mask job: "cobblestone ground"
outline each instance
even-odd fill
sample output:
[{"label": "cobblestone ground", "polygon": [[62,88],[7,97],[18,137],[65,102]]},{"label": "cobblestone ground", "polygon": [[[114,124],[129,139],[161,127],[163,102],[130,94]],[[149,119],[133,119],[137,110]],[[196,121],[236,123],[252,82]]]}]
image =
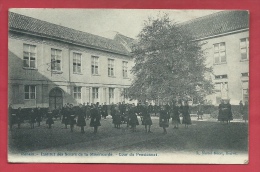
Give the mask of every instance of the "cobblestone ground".
[{"label": "cobblestone ground", "polygon": [[15,125],[12,131],[9,132],[9,149],[10,153],[15,153],[29,151],[47,150],[64,151],[74,151],[89,150],[98,152],[107,151],[161,151],[170,152],[183,151],[210,150],[236,151],[243,152],[247,152],[248,146],[248,124],[244,124],[242,120],[235,120],[229,124],[223,124],[213,119],[205,119],[202,121],[197,121],[196,118],[192,118],[192,126],[191,124],[187,130],[183,125],[180,125],[179,129],[174,129],[170,120],[170,125],[167,129],[168,134],[163,134],[163,129],[159,127],[159,121],[157,117],[152,117],[153,123],[151,129],[152,133],[146,133],[143,125],[137,126],[137,132],[133,132],[123,124],[119,130],[113,127],[112,120],[109,116],[107,119],[102,119],[100,126],[97,134],[93,134],[93,128],[89,127],[89,122],[88,119],[84,134],[80,133],[80,128],[75,125],[74,132],[70,132],[69,125],[67,130],[59,119],[54,121],[53,128],[49,130],[44,120],[39,128],[37,125],[34,129],[30,129],[29,123],[23,123],[20,130]]}]

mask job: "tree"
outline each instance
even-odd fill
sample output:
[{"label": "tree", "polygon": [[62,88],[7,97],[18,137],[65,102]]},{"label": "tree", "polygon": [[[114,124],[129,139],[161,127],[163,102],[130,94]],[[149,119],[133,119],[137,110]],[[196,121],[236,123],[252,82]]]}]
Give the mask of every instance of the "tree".
[{"label": "tree", "polygon": [[205,55],[202,49],[203,42],[193,41],[192,35],[182,29],[183,28],[170,20],[167,14],[155,19],[150,18],[145,22],[144,27],[138,36],[138,42],[133,45],[132,49],[135,65],[131,70],[135,77],[133,82],[129,90],[129,94],[130,98],[143,101],[150,100],[157,100],[170,101],[177,98],[183,99],[187,99],[190,97],[203,97],[212,92],[213,86],[212,81],[206,77],[206,73],[213,70],[205,65]]}]

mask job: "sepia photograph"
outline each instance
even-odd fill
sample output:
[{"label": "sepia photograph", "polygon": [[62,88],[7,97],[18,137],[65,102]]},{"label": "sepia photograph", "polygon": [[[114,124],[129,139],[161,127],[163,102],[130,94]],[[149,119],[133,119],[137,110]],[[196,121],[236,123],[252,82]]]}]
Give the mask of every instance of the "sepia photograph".
[{"label": "sepia photograph", "polygon": [[249,10],[221,10],[139,9],[83,9],[33,8],[10,8],[8,14],[8,163],[131,163],[139,164],[249,164],[249,159],[249,72]]}]

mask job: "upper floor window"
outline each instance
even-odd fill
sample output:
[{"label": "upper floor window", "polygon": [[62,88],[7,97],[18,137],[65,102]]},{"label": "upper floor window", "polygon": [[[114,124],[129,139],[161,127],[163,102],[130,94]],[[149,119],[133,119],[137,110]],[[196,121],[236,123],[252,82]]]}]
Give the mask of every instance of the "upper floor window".
[{"label": "upper floor window", "polygon": [[217,64],[222,63],[226,63],[226,49],[225,42],[221,42],[221,43],[214,44],[214,63]]},{"label": "upper floor window", "polygon": [[108,59],[108,76],[114,76],[114,59]]},{"label": "upper floor window", "polygon": [[62,51],[58,49],[53,49],[52,47],[51,52],[51,70],[57,71],[61,71],[61,57]]},{"label": "upper floor window", "polygon": [[245,60],[249,58],[249,39],[247,38],[242,38],[244,39],[240,39],[240,48],[241,56],[241,60]]},{"label": "upper floor window", "polygon": [[81,87],[74,87],[73,94],[75,99],[81,99]]},{"label": "upper floor window", "polygon": [[36,45],[24,44],[23,45],[23,67],[30,68],[36,68]]},{"label": "upper floor window", "polygon": [[98,75],[99,71],[98,73],[99,68],[98,70],[99,62],[99,57],[95,56],[92,56],[91,59],[91,67],[92,75]]},{"label": "upper floor window", "polygon": [[34,85],[25,85],[24,87],[25,99],[27,100],[36,99],[36,86]]},{"label": "upper floor window", "polygon": [[73,73],[81,73],[81,55],[82,57],[81,53],[73,53]]},{"label": "upper floor window", "polygon": [[124,61],[123,62],[123,78],[127,78],[128,76],[128,66],[127,68],[128,62]]}]

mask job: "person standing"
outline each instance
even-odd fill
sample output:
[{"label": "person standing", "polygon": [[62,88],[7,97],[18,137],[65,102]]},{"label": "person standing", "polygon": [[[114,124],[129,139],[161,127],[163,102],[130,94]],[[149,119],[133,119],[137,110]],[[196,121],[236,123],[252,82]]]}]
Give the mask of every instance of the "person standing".
[{"label": "person standing", "polygon": [[244,110],[244,104],[243,106],[242,99],[239,103],[239,112],[243,118]]},{"label": "person standing", "polygon": [[54,124],[52,111],[50,110],[52,109],[48,108],[47,117],[46,124],[47,124],[49,129],[53,128],[52,127],[52,124]]},{"label": "person standing", "polygon": [[245,103],[243,110],[243,119],[245,122],[245,124],[248,120],[248,103],[246,100]]},{"label": "person standing", "polygon": [[69,124],[69,107],[65,104],[62,109],[61,111],[62,119],[62,124],[66,125],[65,126],[65,129],[67,129],[67,125]]},{"label": "person standing", "polygon": [[174,104],[173,102],[172,111],[172,122],[174,126],[174,129],[178,129],[178,125],[180,124],[180,115],[179,117],[180,113],[179,106],[178,107],[177,102],[175,102]]},{"label": "person standing", "polygon": [[102,116],[105,120],[108,115],[108,108],[106,104],[106,101],[102,107]]},{"label": "person standing", "polygon": [[14,123],[15,125],[16,117],[16,113],[15,115],[14,110],[11,104],[10,104],[8,108],[9,122],[9,129],[12,130]]},{"label": "person standing", "polygon": [[226,119],[226,118],[223,111],[224,109],[224,100],[221,100],[221,101],[218,107],[219,112],[218,115],[218,121],[224,122]]},{"label": "person standing", "polygon": [[167,107],[168,106],[163,106],[160,112],[159,122],[159,126],[163,128],[163,133],[165,134],[167,133],[166,128],[170,127],[169,126],[169,118],[170,118],[169,114],[166,109]]},{"label": "person standing", "polygon": [[230,100],[228,100],[226,101],[228,112],[227,111],[228,115],[227,113],[228,122],[229,124],[232,119],[233,121],[233,116],[232,107],[230,103]]},{"label": "person standing", "polygon": [[191,124],[190,111],[188,103],[188,101],[186,101],[185,100],[184,105],[182,109],[183,120],[182,124],[185,124],[185,128],[188,128],[188,124],[189,126]]},{"label": "person standing", "polygon": [[16,120],[18,127],[19,130],[20,128],[20,126],[23,120],[23,115],[21,107],[19,107],[16,114]]},{"label": "person standing", "polygon": [[35,110],[32,108],[30,112],[30,118],[29,122],[30,120],[30,125],[31,129],[34,129],[34,125],[36,121],[36,117]]},{"label": "person standing", "polygon": [[81,133],[82,133],[86,132],[84,130],[85,125],[86,127],[85,114],[84,109],[83,109],[81,104],[80,103],[79,108],[78,107],[76,111],[77,119],[77,126],[81,127]]},{"label": "person standing", "polygon": [[40,125],[41,120],[42,122],[42,112],[40,108],[41,107],[38,107],[35,112],[36,114],[36,121],[38,125],[39,127]]},{"label": "person standing", "polygon": [[199,119],[203,120],[203,112],[204,114],[203,110],[204,111],[202,103],[199,102],[199,105],[197,107],[197,116],[198,116],[197,120],[201,120]]},{"label": "person standing", "polygon": [[76,107],[73,107],[73,105],[71,103],[70,106],[68,113],[69,111],[68,115],[69,113],[69,120],[70,128],[71,130],[69,131],[73,132],[74,128],[74,126],[76,123],[76,118],[75,120],[76,116],[75,113]]},{"label": "person standing", "polygon": [[90,127],[94,127],[94,134],[96,134],[98,130],[98,127],[101,126],[100,120],[101,118],[100,113],[98,111],[98,105],[94,106],[96,105],[92,105],[90,112],[91,114]]},{"label": "person standing", "polygon": [[118,106],[116,106],[115,108],[114,121],[113,119],[115,127],[115,128],[120,129],[121,125],[121,113]]},{"label": "person standing", "polygon": [[136,126],[140,124],[139,123],[136,113],[135,105],[133,103],[132,106],[129,111],[129,124],[131,127],[133,132],[136,132]]},{"label": "person standing", "polygon": [[146,134],[147,133],[152,133],[150,129],[151,129],[152,122],[151,117],[148,111],[148,109],[146,105],[142,106],[142,109],[141,114],[143,118],[143,123],[142,123],[145,127]]}]

